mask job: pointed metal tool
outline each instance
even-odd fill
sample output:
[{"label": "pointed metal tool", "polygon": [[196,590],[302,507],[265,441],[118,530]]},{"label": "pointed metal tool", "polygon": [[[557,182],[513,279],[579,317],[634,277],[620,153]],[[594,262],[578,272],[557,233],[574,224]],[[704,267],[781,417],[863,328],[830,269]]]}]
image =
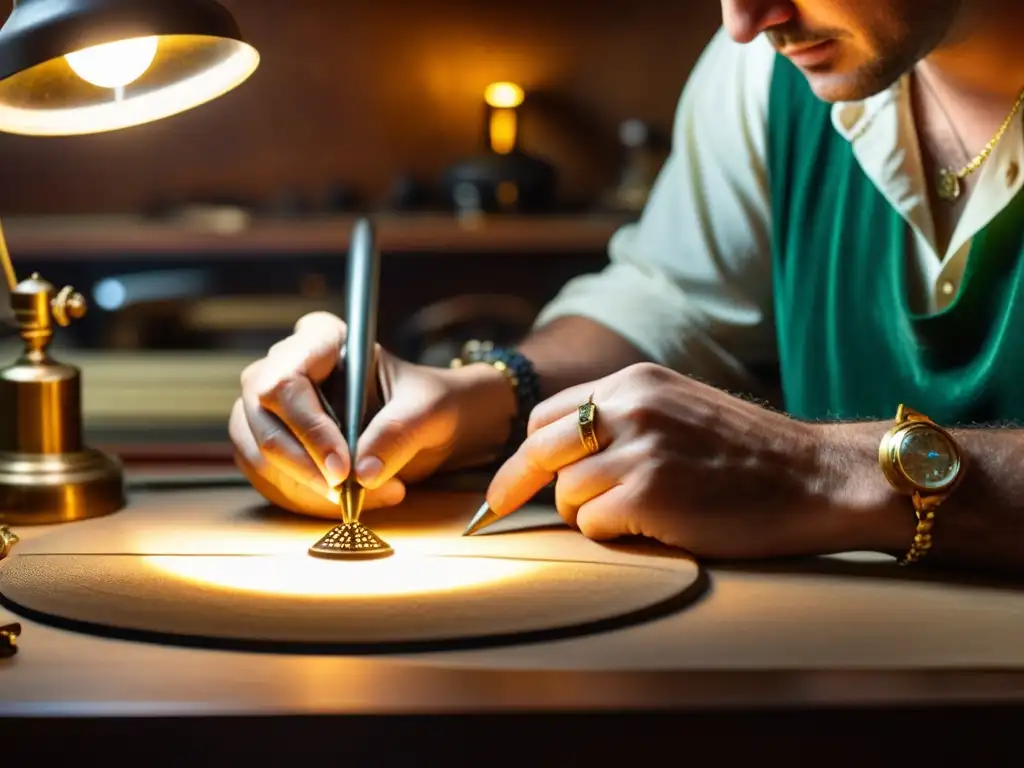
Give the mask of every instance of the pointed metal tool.
[{"label": "pointed metal tool", "polygon": [[[322,557],[347,558],[380,557],[392,554],[393,549],[359,521],[365,497],[365,490],[354,477],[356,450],[364,419],[370,392],[376,381],[376,364],[375,355],[380,269],[380,256],[371,222],[361,218],[354,225],[349,249],[346,286],[346,320],[347,328],[344,357],[346,381],[345,410],[344,432],[353,467],[339,489],[343,523],[330,531],[309,549],[309,554]],[[324,410],[338,422],[336,417],[327,405]]]},{"label": "pointed metal tool", "polygon": [[[354,224],[349,252],[346,288],[346,321],[347,325],[345,362],[346,382],[345,421],[345,434],[351,459],[354,466],[357,445],[365,417],[368,399],[376,381],[376,365],[375,354],[380,272],[380,257],[373,228],[368,219],[361,218]],[[360,519],[365,492],[355,479],[354,470],[349,473],[342,491],[342,503],[346,508],[346,522],[356,522]]]},{"label": "pointed metal tool", "polygon": [[474,516],[465,530],[463,536],[471,535],[485,529],[503,518],[492,510],[486,502],[485,502]]}]

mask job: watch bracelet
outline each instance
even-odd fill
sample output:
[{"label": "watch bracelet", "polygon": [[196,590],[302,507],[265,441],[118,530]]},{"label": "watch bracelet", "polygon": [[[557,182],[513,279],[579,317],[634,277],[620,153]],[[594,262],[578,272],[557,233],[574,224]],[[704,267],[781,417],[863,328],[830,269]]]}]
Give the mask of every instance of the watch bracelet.
[{"label": "watch bracelet", "polygon": [[903,558],[899,560],[899,565],[910,565],[925,557],[931,549],[932,543],[931,529],[934,523],[935,515],[934,509],[942,499],[935,498],[931,499],[922,496],[918,493],[914,493],[912,497],[917,518],[917,523],[914,537],[911,546]]},{"label": "watch bracelet", "polygon": [[525,439],[530,414],[540,400],[540,386],[539,379],[530,360],[516,350],[509,348],[495,348],[492,343],[474,340],[466,343],[463,347],[461,356],[451,361],[451,367],[455,368],[476,363],[490,364],[506,376],[510,383],[516,400],[516,411],[511,421],[508,439],[502,449],[501,455],[502,460],[512,455]]}]

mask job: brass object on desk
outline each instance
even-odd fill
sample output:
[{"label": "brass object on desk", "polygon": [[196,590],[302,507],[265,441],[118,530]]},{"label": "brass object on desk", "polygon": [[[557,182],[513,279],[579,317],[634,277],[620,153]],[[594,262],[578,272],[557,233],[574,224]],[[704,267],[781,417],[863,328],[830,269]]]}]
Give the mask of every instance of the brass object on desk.
[{"label": "brass object on desk", "polygon": [[16,361],[0,371],[0,522],[22,524],[50,524],[96,517],[119,510],[125,503],[123,471],[119,460],[84,445],[80,369],[58,362],[47,353],[55,325],[66,326],[86,313],[86,303],[70,286],[59,290],[36,274],[16,284],[6,247],[0,245],[0,260],[11,286],[11,301],[24,349]]},{"label": "brass object on desk", "polygon": [[12,548],[20,540],[18,536],[11,531],[9,527],[5,526],[0,526],[0,561],[9,555]]},{"label": "brass object on desk", "polygon": [[22,626],[18,623],[0,626],[0,659],[9,658],[17,653],[17,637],[22,633]]},{"label": "brass object on desk", "polygon": [[361,523],[356,521],[341,524],[332,529],[310,548],[310,554],[321,557],[350,559],[357,558],[364,558],[368,559],[386,557],[393,554],[392,547]]}]

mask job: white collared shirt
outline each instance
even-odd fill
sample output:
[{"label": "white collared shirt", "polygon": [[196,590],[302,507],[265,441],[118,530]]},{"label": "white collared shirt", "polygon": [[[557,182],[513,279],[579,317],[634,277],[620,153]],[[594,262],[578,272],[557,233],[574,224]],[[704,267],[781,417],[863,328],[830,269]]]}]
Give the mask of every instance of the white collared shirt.
[{"label": "white collared shirt", "polygon": [[[618,230],[609,243],[610,263],[601,273],[574,278],[539,314],[537,326],[562,316],[585,316],[617,332],[656,361],[723,387],[752,386],[749,367],[775,361],[776,343],[772,306],[771,208],[766,165],[768,106],[775,52],[763,35],[748,45],[737,44],[720,29],[699,59],[680,98],[675,118],[672,149],[639,220]],[[850,143],[861,168],[910,226],[912,303],[929,312],[944,308],[957,295],[972,240],[1012,199],[1024,183],[1024,134],[1020,112],[978,172],[975,186],[945,253],[938,252],[906,75],[890,88],[861,102],[836,103],[832,109],[833,129]]]}]

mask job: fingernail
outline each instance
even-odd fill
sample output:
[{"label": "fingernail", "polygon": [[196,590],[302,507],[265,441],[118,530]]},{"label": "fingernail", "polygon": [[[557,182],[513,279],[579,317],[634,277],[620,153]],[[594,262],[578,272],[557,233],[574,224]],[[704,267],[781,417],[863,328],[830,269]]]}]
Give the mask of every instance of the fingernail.
[{"label": "fingernail", "polygon": [[329,453],[324,462],[325,478],[329,484],[333,486],[340,485],[345,479],[347,472],[347,463],[338,453]]},{"label": "fingernail", "polygon": [[380,474],[384,468],[382,461],[378,458],[373,456],[369,456],[361,459],[357,462],[356,469],[356,476],[358,481],[363,485],[369,487]]}]

